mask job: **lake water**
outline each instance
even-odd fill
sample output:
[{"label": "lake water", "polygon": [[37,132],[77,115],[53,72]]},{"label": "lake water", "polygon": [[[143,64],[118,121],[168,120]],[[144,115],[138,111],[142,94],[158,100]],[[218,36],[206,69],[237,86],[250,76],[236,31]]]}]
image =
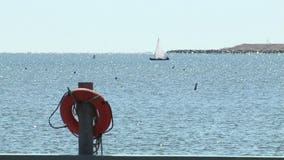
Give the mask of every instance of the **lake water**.
[{"label": "lake water", "polygon": [[[0,134],[0,153],[47,154],[78,154],[78,140],[66,128],[56,130],[49,127],[48,118],[59,102],[68,87],[76,88],[78,82],[85,81],[94,83],[94,87],[111,105],[114,118],[114,127],[110,132],[103,136],[103,143],[104,155],[130,154],[147,155],[258,155],[284,155],[284,54],[170,54],[170,61],[149,61],[150,54],[97,54],[94,60],[91,54],[0,54],[0,105],[1,109],[0,116],[1,121]],[[53,124],[57,126],[63,125],[58,111],[52,120]],[[197,82],[197,90],[193,89]]]}]

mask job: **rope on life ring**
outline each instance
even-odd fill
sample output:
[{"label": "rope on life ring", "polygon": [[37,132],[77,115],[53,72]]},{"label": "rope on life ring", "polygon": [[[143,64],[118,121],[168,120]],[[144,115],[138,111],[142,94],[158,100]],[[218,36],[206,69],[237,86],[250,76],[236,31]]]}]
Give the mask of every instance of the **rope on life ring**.
[{"label": "rope on life ring", "polygon": [[112,122],[112,114],[110,106],[108,102],[104,100],[104,98],[98,93],[92,90],[84,88],[76,88],[78,89],[74,89],[71,91],[69,90],[68,92],[64,94],[60,103],[60,111],[61,117],[63,122],[66,126],[74,135],[78,135],[79,133],[79,125],[78,121],[74,116],[73,111],[75,107],[76,110],[76,106],[77,102],[83,102],[90,103],[94,108],[96,112],[96,116],[95,121],[93,127],[93,137],[97,137],[101,135],[106,132]]}]

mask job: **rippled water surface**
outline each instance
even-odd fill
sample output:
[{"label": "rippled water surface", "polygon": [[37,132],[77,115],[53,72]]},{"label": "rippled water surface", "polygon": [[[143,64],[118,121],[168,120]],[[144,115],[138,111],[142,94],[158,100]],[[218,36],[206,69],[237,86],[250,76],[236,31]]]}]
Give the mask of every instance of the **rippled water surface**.
[{"label": "rippled water surface", "polygon": [[[57,130],[50,128],[48,124],[48,118],[57,105],[63,95],[67,91],[67,87],[76,88],[79,81],[93,81],[95,90],[102,94],[112,107],[114,119],[114,128],[103,137],[104,155],[111,155],[121,154],[158,155],[284,155],[284,55],[272,54],[247,54],[229,55],[216,54],[210,55],[206,54],[176,55],[171,53],[169,61],[149,61],[150,54],[98,54],[94,60],[91,54],[0,54],[0,105],[1,109],[0,116],[1,121],[0,136],[0,153],[72,154],[78,154],[77,137],[73,136],[66,128]],[[61,126],[62,122],[58,111],[52,121],[54,125]],[[197,82],[197,90],[193,89]]]}]

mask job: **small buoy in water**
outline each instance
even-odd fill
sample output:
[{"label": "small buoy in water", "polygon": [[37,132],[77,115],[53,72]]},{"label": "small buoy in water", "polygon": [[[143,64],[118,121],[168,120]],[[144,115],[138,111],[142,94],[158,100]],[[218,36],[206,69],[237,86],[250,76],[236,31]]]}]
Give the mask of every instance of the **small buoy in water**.
[{"label": "small buoy in water", "polygon": [[194,90],[197,90],[198,83],[195,83]]},{"label": "small buoy in water", "polygon": [[118,77],[115,77],[115,80],[118,80]]},{"label": "small buoy in water", "polygon": [[25,70],[27,70],[27,67],[25,67]]},{"label": "small buoy in water", "polygon": [[76,74],[76,71],[72,72],[75,74]]}]

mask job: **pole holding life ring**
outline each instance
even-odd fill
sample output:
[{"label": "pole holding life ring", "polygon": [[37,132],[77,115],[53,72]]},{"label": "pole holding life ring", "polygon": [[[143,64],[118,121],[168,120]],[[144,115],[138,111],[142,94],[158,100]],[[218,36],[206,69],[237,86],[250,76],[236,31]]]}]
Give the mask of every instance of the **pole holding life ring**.
[{"label": "pole holding life ring", "polygon": [[[93,154],[93,139],[97,138],[101,139],[101,135],[106,132],[112,122],[112,114],[110,106],[108,102],[104,100],[104,98],[98,93],[92,90],[93,84],[88,84],[86,82],[82,83],[82,82],[77,85],[80,87],[69,91],[64,94],[60,103],[60,111],[61,117],[63,122],[70,131],[75,135],[79,135],[79,155],[89,155]],[[78,118],[74,115],[74,111],[77,113]],[[86,88],[79,88],[84,87]]]},{"label": "pole holding life ring", "polygon": [[[67,127],[74,135],[78,136],[79,144],[79,155],[92,155],[93,153],[97,154],[100,148],[101,150],[101,155],[103,154],[102,145],[102,135],[107,132],[111,130],[113,126],[113,119],[111,109],[109,103],[98,93],[93,90],[93,82],[78,82],[78,88],[71,90],[68,87],[68,92],[65,93],[62,98],[55,110],[51,114],[48,120],[50,127],[57,129],[63,128]],[[63,126],[55,126],[51,123],[51,119],[59,108],[62,120],[65,125]],[[92,143],[94,139],[97,142]],[[93,152],[94,146],[96,150]]]}]

